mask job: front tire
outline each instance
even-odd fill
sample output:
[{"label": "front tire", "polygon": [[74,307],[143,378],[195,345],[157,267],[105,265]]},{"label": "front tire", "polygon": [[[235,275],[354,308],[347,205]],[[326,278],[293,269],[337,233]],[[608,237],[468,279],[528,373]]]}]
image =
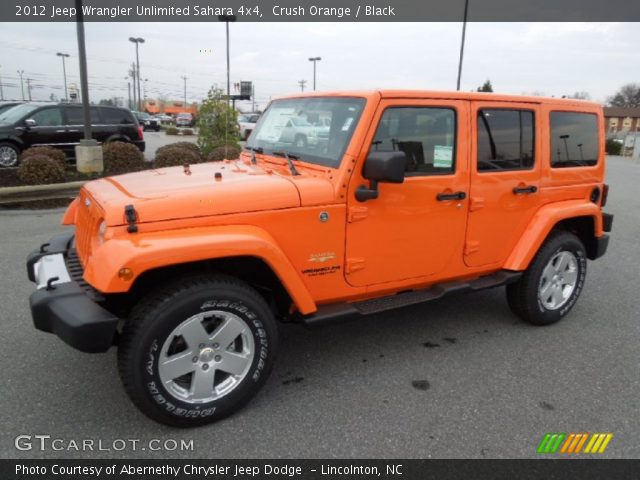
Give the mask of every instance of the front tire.
[{"label": "front tire", "polygon": [[11,143],[7,142],[0,142],[0,167],[14,167],[18,165],[19,159],[20,151],[18,147]]},{"label": "front tire", "polygon": [[574,234],[564,231],[553,231],[538,252],[528,268],[518,282],[507,285],[507,299],[510,307],[514,313],[529,323],[542,326],[555,323],[564,317],[572,309],[581,293],[586,275],[587,265],[585,248],[580,240]]},{"label": "front tire", "polygon": [[272,368],[277,348],[277,327],[273,314],[262,297],[245,283],[227,276],[209,276],[184,279],[145,298],[134,310],[129,321],[125,324],[118,352],[119,371],[126,391],[136,406],[149,417],[159,422],[175,427],[191,427],[203,425],[224,418],[242,407],[257,393],[266,380]]}]

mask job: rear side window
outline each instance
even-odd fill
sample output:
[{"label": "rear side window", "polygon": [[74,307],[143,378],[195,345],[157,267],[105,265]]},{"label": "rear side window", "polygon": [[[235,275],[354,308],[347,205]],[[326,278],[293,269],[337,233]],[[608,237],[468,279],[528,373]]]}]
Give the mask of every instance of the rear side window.
[{"label": "rear side window", "polygon": [[455,172],[455,155],[456,111],[450,108],[440,107],[393,107],[385,110],[379,124],[372,146],[370,151],[404,151],[407,157],[406,172],[408,176],[443,174],[449,174]]},{"label": "rear side window", "polygon": [[478,143],[477,168],[479,172],[491,172],[509,170],[531,169],[534,165],[534,112],[526,110],[511,110],[483,109],[478,111],[477,121],[478,133]]},{"label": "rear side window", "polygon": [[[84,123],[83,109],[79,106],[77,107],[65,107],[65,112],[68,125],[83,125]],[[92,124],[99,124],[100,120],[98,114],[97,107],[90,107],[90,119]]]},{"label": "rear side window", "polygon": [[100,108],[103,121],[106,124],[132,124],[135,122],[131,116],[127,111],[115,108]]},{"label": "rear side window", "polygon": [[51,107],[40,110],[30,117],[36,122],[36,126],[59,126],[63,124],[60,109],[57,107]]},{"label": "rear side window", "polygon": [[551,167],[558,168],[585,166],[592,166],[597,164],[599,149],[599,140],[596,114],[591,114],[568,112],[551,112],[551,143]]}]

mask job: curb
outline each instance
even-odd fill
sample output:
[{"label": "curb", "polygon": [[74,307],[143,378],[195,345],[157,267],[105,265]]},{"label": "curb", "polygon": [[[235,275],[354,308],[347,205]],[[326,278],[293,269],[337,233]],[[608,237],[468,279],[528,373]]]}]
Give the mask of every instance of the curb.
[{"label": "curb", "polygon": [[21,186],[0,188],[0,205],[18,202],[24,202],[42,200],[68,198],[76,196],[86,181],[76,181],[72,182],[55,184],[28,186]]}]

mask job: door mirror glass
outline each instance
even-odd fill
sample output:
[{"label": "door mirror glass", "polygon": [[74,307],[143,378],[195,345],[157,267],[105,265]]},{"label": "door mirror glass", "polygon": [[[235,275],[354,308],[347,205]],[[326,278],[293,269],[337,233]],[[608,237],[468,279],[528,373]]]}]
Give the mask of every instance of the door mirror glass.
[{"label": "door mirror glass", "polygon": [[24,121],[25,125],[25,126],[30,127],[35,127],[37,124],[35,120],[31,118],[29,118]]},{"label": "door mirror glass", "polygon": [[405,173],[407,158],[406,153],[402,151],[387,152],[379,151],[374,151],[369,154],[366,160],[363,171],[363,175],[366,179],[378,182],[391,183],[403,183],[405,177]]}]

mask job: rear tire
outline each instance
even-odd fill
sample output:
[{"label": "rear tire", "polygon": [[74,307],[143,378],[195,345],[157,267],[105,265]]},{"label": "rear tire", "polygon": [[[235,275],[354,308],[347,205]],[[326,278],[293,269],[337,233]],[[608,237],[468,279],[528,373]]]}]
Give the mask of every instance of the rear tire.
[{"label": "rear tire", "polygon": [[583,244],[574,234],[564,231],[553,231],[538,252],[528,268],[518,282],[506,286],[508,304],[514,313],[529,323],[542,326],[555,323],[564,317],[574,306],[583,288],[587,269],[586,253]]},{"label": "rear tire", "polygon": [[193,427],[213,422],[236,412],[257,393],[266,380],[273,366],[277,348],[277,327],[273,314],[262,297],[248,285],[231,277],[218,275],[192,277],[183,279],[148,296],[135,307],[124,327],[118,351],[118,367],[125,389],[135,405],[150,418],[164,424],[177,427]]}]

